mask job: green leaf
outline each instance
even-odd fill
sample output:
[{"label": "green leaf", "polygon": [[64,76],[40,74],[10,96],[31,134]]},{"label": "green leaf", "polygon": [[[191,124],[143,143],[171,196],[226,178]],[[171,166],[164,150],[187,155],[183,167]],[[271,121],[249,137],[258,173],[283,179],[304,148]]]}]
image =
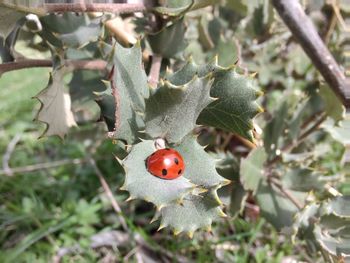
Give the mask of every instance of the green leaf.
[{"label": "green leaf", "polygon": [[[273,186],[263,181],[261,181],[255,195],[258,204],[261,210],[261,215],[277,229],[280,230],[285,227],[292,227],[294,215],[298,212],[298,208],[277,189]],[[301,192],[289,191],[297,200],[304,202],[306,194]]]},{"label": "green leaf", "polygon": [[267,158],[264,148],[260,147],[258,147],[251,151],[247,157],[247,158],[241,160],[240,173],[240,179],[243,186],[245,190],[249,190],[254,192],[252,193],[256,193],[256,192],[260,183],[264,176],[264,163],[266,162]]},{"label": "green leaf", "polygon": [[71,102],[70,97],[64,90],[64,85],[63,78],[66,72],[64,67],[60,67],[53,70],[52,74],[50,74],[50,79],[47,87],[37,95],[35,97],[41,102],[41,106],[37,115],[35,119],[48,125],[47,127],[41,136],[57,135],[63,139],[69,128],[76,125],[73,114],[71,111]]},{"label": "green leaf", "polygon": [[339,196],[332,199],[328,202],[323,204],[322,208],[325,214],[333,214],[339,217],[346,218],[350,218],[350,196]]},{"label": "green leaf", "polygon": [[147,39],[149,43],[154,54],[157,54],[165,58],[172,58],[177,56],[180,52],[184,50],[187,44],[184,37],[186,29],[183,18],[173,22],[171,25],[165,27],[160,31],[156,33],[147,35]]},{"label": "green leaf", "polygon": [[181,199],[184,195],[193,189],[193,186],[185,176],[182,176],[173,180],[166,180],[156,177],[148,172],[146,168],[145,162],[148,156],[152,154],[156,150],[153,141],[149,140],[136,144],[132,147],[131,151],[127,157],[123,162],[123,167],[124,165],[126,175],[124,184],[122,189],[129,191],[131,199],[138,198],[154,203],[158,208],[169,204],[170,202]]},{"label": "green leaf", "polygon": [[209,95],[212,82],[210,74],[208,76],[201,78],[196,77],[188,83],[182,86],[175,86],[168,82],[166,82],[155,91],[146,102],[146,111],[145,115],[146,133],[154,138],[161,137],[166,139],[169,143],[178,142],[196,126],[196,121],[201,111],[213,100]]},{"label": "green leaf", "polygon": [[7,7],[0,6],[0,36],[1,36],[5,39],[14,28],[17,21],[21,18],[25,16],[25,13],[19,12]]},{"label": "green leaf", "polygon": [[196,73],[200,77],[206,76],[209,72],[213,72],[214,81],[210,93],[211,97],[217,98],[217,100],[208,105],[202,112],[196,123],[211,126],[235,133],[252,141],[253,138],[251,130],[253,127],[252,119],[262,110],[255,101],[261,94],[256,88],[256,83],[253,78],[237,73],[235,68],[223,68],[217,65],[216,61],[206,65],[199,66],[190,60],[185,66],[178,71],[172,74],[166,76],[170,83],[177,85],[183,85],[191,80]]},{"label": "green leaf", "polygon": [[285,188],[290,189],[296,191],[308,192],[312,190],[323,190],[326,182],[327,177],[322,177],[321,174],[316,173],[309,169],[301,168],[294,168],[296,169],[291,169],[284,173],[282,180],[282,182]]},{"label": "green leaf", "polygon": [[72,78],[68,85],[69,86],[69,90],[72,100],[80,100],[84,101],[92,99],[95,97],[94,92],[102,92],[106,90],[106,86],[102,83],[103,76],[100,72],[91,70],[74,70]]},{"label": "green leaf", "polygon": [[314,240],[313,232],[314,226],[313,219],[317,217],[319,212],[319,204],[313,203],[310,204],[306,205],[303,210],[296,214],[295,221],[293,225],[294,233],[292,237],[293,242],[295,239],[297,234],[303,238],[304,239]]},{"label": "green leaf", "polygon": [[225,216],[217,202],[215,197],[215,193],[209,192],[203,195],[188,195],[182,200],[181,204],[174,203],[161,209],[160,213],[162,217],[161,222],[160,228],[166,227],[168,226],[174,229],[174,233],[177,234],[181,232],[186,232],[191,238],[195,230],[200,228],[204,228],[209,230],[213,221]]},{"label": "green leaf", "polygon": [[[95,99],[96,102],[100,108],[101,113],[100,115],[100,119],[104,121],[106,124],[108,128],[108,130],[112,132],[115,131],[115,108],[116,110],[115,104],[115,100],[113,96],[106,91],[106,92],[99,94],[98,95]],[[132,127],[135,129],[135,133],[137,131],[139,127],[138,128],[137,122],[130,122],[130,127]],[[125,137],[129,136],[129,134],[125,134]],[[118,134],[122,137],[123,137],[123,134]],[[136,133],[134,136],[136,137]]]},{"label": "green leaf", "polygon": [[161,14],[171,16],[178,16],[182,15],[187,12],[201,8],[215,3],[215,1],[213,0],[165,0],[167,1],[162,1],[162,5],[154,8],[155,11]]},{"label": "green leaf", "polygon": [[100,35],[102,35],[102,24],[100,20],[96,19],[87,25],[83,27],[80,27],[75,31],[71,33],[64,34],[59,37],[62,41],[65,46],[73,47],[77,48],[81,48],[91,42],[94,42],[98,40]]},{"label": "green leaf", "polygon": [[185,171],[183,176],[190,180],[195,185],[203,187],[207,189],[211,188],[215,188],[219,187],[228,183],[229,181],[222,177],[218,174],[215,168],[215,159],[212,158],[197,141],[195,136],[191,135],[187,135],[184,139],[179,145],[174,147],[182,156],[185,161]]},{"label": "green leaf", "polygon": [[286,123],[285,122],[287,118],[288,114],[288,106],[287,102],[284,102],[274,113],[272,118],[265,127],[264,132],[264,146],[266,153],[268,153],[270,159],[273,159],[276,155],[276,150],[280,148],[279,145],[279,140],[282,135],[285,128]]},{"label": "green leaf", "polygon": [[339,123],[338,126],[335,126],[334,121],[330,120],[332,119],[327,119],[322,125],[322,126],[335,140],[344,145],[349,145],[350,143],[350,132],[349,134],[350,126],[350,115],[348,114],[347,114],[344,120]]},{"label": "green leaf", "polygon": [[[131,48],[125,48],[116,43],[114,48],[112,50],[112,62],[114,66],[111,89],[107,90],[105,94],[101,94],[97,101],[102,110],[101,113],[104,117],[109,122],[108,126],[114,131],[114,138],[126,141],[128,144],[132,144],[138,140],[138,132],[145,128],[142,117],[145,110],[145,99],[147,99],[149,95],[149,91],[147,83],[147,78],[142,63],[142,54],[139,41],[136,45]],[[117,127],[113,127],[112,123],[112,118],[117,125]],[[113,92],[116,93],[114,97],[110,97]],[[113,101],[116,96],[119,101]],[[120,117],[115,120],[115,116],[119,116]],[[112,114],[113,110],[117,111]]]},{"label": "green leaf", "polygon": [[316,224],[314,231],[315,237],[322,249],[327,252],[330,257],[338,261],[331,261],[329,258],[330,262],[341,262],[341,260],[344,262],[348,262],[349,259],[350,261],[350,248],[349,246],[350,238],[345,239],[341,238],[335,238],[329,235],[328,231],[324,229],[323,230],[321,226],[317,225]]},{"label": "green leaf", "polygon": [[328,116],[332,118],[335,122],[335,124],[339,124],[339,121],[343,120],[345,115],[345,108],[342,104],[341,102],[331,89],[330,87],[325,84],[324,84],[320,86],[320,95],[325,103],[325,110]]},{"label": "green leaf", "polygon": [[43,26],[43,30],[42,35],[52,44],[56,46],[60,46],[77,48],[81,48],[91,42],[97,41],[99,37],[103,32],[102,27],[102,23],[100,18],[92,19],[91,20],[87,14],[77,15],[73,13],[64,13],[61,17],[54,14],[52,14],[45,16],[40,19]]}]

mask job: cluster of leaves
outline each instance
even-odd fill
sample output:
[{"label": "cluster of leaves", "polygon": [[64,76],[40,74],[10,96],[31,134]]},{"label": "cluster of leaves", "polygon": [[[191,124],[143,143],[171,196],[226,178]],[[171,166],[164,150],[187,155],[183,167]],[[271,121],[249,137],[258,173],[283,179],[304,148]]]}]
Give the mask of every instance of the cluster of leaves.
[{"label": "cluster of leaves", "polygon": [[[302,237],[322,248],[326,257],[350,257],[346,246],[347,236],[348,214],[333,215],[340,205],[344,207],[349,203],[348,198],[338,198],[323,204],[316,203],[328,198],[332,192],[346,195],[349,191],[346,169],[349,140],[348,125],[344,108],[327,86],[319,80],[318,74],[300,47],[293,41],[289,32],[274,15],[270,1],[229,1],[211,7],[212,13],[204,9],[214,1],[165,1],[142,16],[133,19],[137,32],[146,36],[131,47],[114,40],[107,25],[111,15],[76,14],[70,13],[45,15],[34,21],[8,7],[1,7],[0,14],[13,13],[6,26],[0,29],[4,38],[1,56],[3,63],[30,56],[18,52],[20,40],[37,51],[50,51],[53,67],[47,88],[36,96],[42,105],[37,116],[38,120],[47,124],[45,135],[57,135],[64,137],[70,127],[97,119],[98,115],[105,121],[112,137],[125,145],[126,151],[118,155],[125,170],[125,181],[122,188],[130,193],[130,199],[139,198],[153,203],[158,208],[154,219],[161,218],[160,228],[170,226],[176,233],[187,232],[191,237],[198,228],[210,229],[212,222],[227,213],[232,216],[241,214],[247,205],[257,205],[262,216],[277,229],[290,234],[305,231],[313,237]],[[184,175],[176,180],[166,181],[150,175],[145,166],[145,159],[156,150],[158,137],[163,139],[168,147],[175,148],[184,157],[186,168]],[[106,62],[106,71],[77,70],[69,63],[73,61],[102,60]],[[152,74],[152,66],[157,57],[161,57],[160,81],[156,87],[149,86],[146,73]],[[307,6],[311,17],[325,13],[330,6],[311,4]],[[195,135],[198,125],[215,128],[215,133],[204,130],[199,138]],[[69,92],[65,91],[64,77],[70,74]],[[265,113],[256,116],[261,110],[256,101],[265,107]],[[317,24],[322,32],[328,19]],[[206,145],[216,153],[210,154],[200,145]],[[266,95],[261,99],[259,85],[263,87]],[[310,230],[310,217],[318,224]],[[258,72],[257,78],[247,72]],[[143,58],[150,51],[154,56]],[[341,236],[334,245],[335,237]],[[294,216],[299,213],[295,223]],[[332,234],[326,235],[324,229]]]}]

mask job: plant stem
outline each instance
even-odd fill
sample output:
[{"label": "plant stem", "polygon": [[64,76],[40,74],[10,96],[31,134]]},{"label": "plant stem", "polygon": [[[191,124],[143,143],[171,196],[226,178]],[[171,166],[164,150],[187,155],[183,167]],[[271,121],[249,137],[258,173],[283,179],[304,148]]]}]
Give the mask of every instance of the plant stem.
[{"label": "plant stem", "polygon": [[156,88],[159,80],[159,76],[161,65],[162,57],[158,55],[154,54],[152,57],[152,62],[149,77],[148,81],[150,86],[153,88]]},{"label": "plant stem", "polygon": [[[22,60],[14,62],[11,62],[0,64],[0,75],[7,72],[26,68],[39,67],[52,67],[53,63],[52,64],[52,60],[36,59],[30,59],[26,60]],[[102,60],[67,60],[65,63],[66,66],[73,69],[77,69],[98,70],[102,71],[106,70],[107,62]]]},{"label": "plant stem", "polygon": [[344,74],[324,43],[318,33],[312,22],[304,12],[299,2],[294,0],[273,0],[272,2],[275,8],[296,39],[310,58],[325,80],[332,89],[338,96],[346,107],[350,107],[350,80],[346,78]]}]

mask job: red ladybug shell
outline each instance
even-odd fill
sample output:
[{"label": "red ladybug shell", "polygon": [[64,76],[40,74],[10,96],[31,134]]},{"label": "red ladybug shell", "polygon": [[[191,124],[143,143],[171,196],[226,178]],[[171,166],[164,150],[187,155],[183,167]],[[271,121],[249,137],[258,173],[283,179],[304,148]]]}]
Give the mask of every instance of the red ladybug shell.
[{"label": "red ladybug shell", "polygon": [[146,160],[146,166],[148,171],[153,175],[160,178],[170,180],[175,179],[179,177],[183,174],[185,167],[183,159],[181,155],[177,151],[173,149],[166,148],[158,150],[150,155]]}]

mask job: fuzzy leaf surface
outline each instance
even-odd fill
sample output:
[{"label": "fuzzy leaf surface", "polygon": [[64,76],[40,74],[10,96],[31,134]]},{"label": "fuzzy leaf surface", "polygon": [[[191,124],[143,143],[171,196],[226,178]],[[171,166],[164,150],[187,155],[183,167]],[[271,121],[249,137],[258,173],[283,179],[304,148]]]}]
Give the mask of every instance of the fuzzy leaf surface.
[{"label": "fuzzy leaf surface", "polygon": [[212,82],[209,75],[207,77],[199,78],[196,77],[184,86],[175,86],[167,82],[162,86],[160,86],[150,98],[146,102],[146,112],[145,116],[146,128],[146,133],[154,138],[159,137],[164,137],[169,143],[178,142],[196,126],[196,121],[200,113],[207,105],[213,101],[209,94]]},{"label": "fuzzy leaf surface", "polygon": [[185,170],[183,176],[190,180],[193,183],[197,185],[208,189],[214,187],[216,188],[225,184],[229,181],[222,177],[218,174],[215,168],[215,159],[211,157],[197,141],[195,136],[191,135],[187,135],[184,139],[178,146],[174,147],[182,156],[185,162]]},{"label": "fuzzy leaf surface", "polygon": [[264,164],[267,160],[267,156],[265,151],[263,147],[258,147],[251,151],[247,157],[247,158],[241,160],[240,173],[240,179],[243,186],[245,190],[249,190],[254,192],[252,193],[256,193],[256,192],[260,183],[263,178],[264,174]]},{"label": "fuzzy leaf surface", "polygon": [[36,117],[36,120],[47,124],[47,128],[42,135],[43,136],[57,135],[63,139],[65,134],[68,132],[69,128],[76,125],[71,109],[71,103],[70,96],[64,92],[64,88],[63,77],[65,73],[65,69],[61,67],[54,70],[50,76],[50,79],[47,87],[37,95],[35,96],[41,103],[41,107]]},{"label": "fuzzy leaf surface", "polygon": [[146,166],[145,162],[148,156],[152,154],[155,150],[153,141],[148,140],[137,144],[132,147],[131,151],[127,157],[123,162],[126,174],[125,181],[122,189],[129,191],[131,198],[139,198],[154,203],[157,207],[167,205],[173,201],[180,199],[193,188],[193,185],[183,176],[173,180],[165,180],[157,177],[148,172]]},{"label": "fuzzy leaf surface", "polygon": [[193,195],[191,194],[184,197],[181,204],[174,203],[161,209],[161,226],[164,227],[168,226],[174,229],[175,233],[183,232],[187,232],[191,236],[193,232],[200,228],[205,228],[209,229],[213,221],[218,219],[224,215],[220,207],[210,192],[203,195]]},{"label": "fuzzy leaf surface", "polygon": [[256,89],[256,83],[253,78],[238,73],[232,68],[222,68],[215,62],[205,65],[198,66],[193,61],[189,61],[185,66],[175,73],[166,75],[167,79],[174,85],[183,85],[191,80],[195,74],[201,77],[205,76],[212,71],[214,80],[210,93],[211,97],[218,98],[214,102],[210,103],[202,112],[198,118],[197,123],[222,129],[239,135],[253,141],[252,131],[253,125],[252,120],[261,110],[255,100],[260,96],[260,92]]}]

